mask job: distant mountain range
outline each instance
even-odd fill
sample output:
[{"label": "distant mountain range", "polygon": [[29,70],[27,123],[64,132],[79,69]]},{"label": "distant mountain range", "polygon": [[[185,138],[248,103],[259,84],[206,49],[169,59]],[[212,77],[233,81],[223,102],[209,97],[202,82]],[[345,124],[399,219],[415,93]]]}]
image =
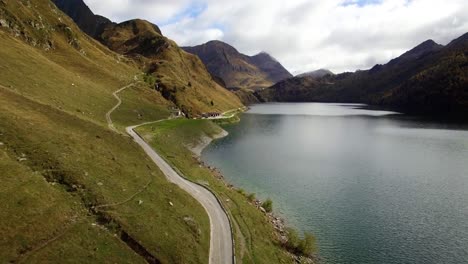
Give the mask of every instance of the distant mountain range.
[{"label": "distant mountain range", "polygon": [[331,71],[327,69],[321,69],[313,71],[309,72],[306,72],[298,75],[295,77],[306,77],[319,78],[323,77],[327,75],[333,75],[335,74]]},{"label": "distant mountain range", "polygon": [[376,65],[368,70],[351,73],[344,73],[332,76],[328,75],[321,78],[315,79],[308,76],[300,76],[285,80],[256,94],[264,101],[327,102],[363,103],[394,108],[401,111],[425,114],[459,115],[464,116],[468,111],[468,33],[444,46],[440,45],[431,40],[426,41],[414,48],[384,65]]},{"label": "distant mountain range", "polygon": [[293,77],[278,61],[268,54],[264,52],[258,54],[254,56],[248,56],[239,52],[233,47],[226,43],[219,41],[211,41],[202,45],[191,47],[183,47],[184,50],[198,56],[204,63],[212,75],[220,77],[224,82],[227,88],[234,89],[244,89],[257,90],[268,87],[282,80]]}]

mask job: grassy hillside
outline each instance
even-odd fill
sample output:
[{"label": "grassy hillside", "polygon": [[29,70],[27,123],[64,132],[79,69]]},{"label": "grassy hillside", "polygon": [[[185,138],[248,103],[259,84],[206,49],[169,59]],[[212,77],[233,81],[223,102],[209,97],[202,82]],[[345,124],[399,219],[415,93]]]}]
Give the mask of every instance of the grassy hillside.
[{"label": "grassy hillside", "polygon": [[125,90],[119,93],[122,103],[111,115],[114,124],[120,131],[124,132],[126,127],[132,125],[167,118],[171,113],[170,111],[175,105],[165,99],[157,92],[148,88],[148,86],[144,83],[137,83],[136,85]]},{"label": "grassy hillside", "polygon": [[[88,217],[111,236],[117,235],[121,243],[127,243],[127,234],[163,263],[204,263],[207,258],[209,243],[209,228],[208,219],[202,207],[187,194],[165,180],[161,173],[138,147],[129,139],[112,132],[105,128],[83,120],[47,106],[36,103],[2,88],[0,99],[1,140],[7,148],[10,156],[34,172],[38,178],[64,193],[74,206],[81,208],[77,213],[79,217]],[[47,237],[53,238],[58,226],[51,226],[50,230],[43,227],[43,221],[31,221],[32,226],[37,225]],[[33,204],[23,204],[16,213],[23,214],[36,211],[43,215],[42,210]],[[10,245],[18,239],[13,235],[3,246],[2,251],[11,251]],[[22,199],[13,195],[1,202],[14,205]],[[17,229],[21,222],[10,222],[5,225],[11,230]],[[33,244],[39,244],[43,239],[35,235]],[[87,237],[82,237],[82,244],[90,243]],[[26,253],[31,246],[27,241],[24,246]],[[64,247],[59,242],[53,246]],[[41,185],[33,186],[41,191]]]},{"label": "grassy hillside", "polygon": [[103,115],[114,103],[114,99],[110,95],[113,90],[132,81],[134,75],[140,71],[125,62],[119,62],[119,56],[104,47],[81,32],[66,15],[62,14],[51,2],[44,0],[34,1],[9,1],[4,4],[0,4],[0,17],[9,25],[0,29],[1,56],[0,67],[0,84],[30,98],[66,111],[95,122],[105,122]]},{"label": "grassy hillside", "polygon": [[[210,228],[209,219],[203,207],[184,191],[166,180],[162,173],[130,137],[109,130],[105,115],[117,102],[112,93],[129,84],[134,85],[118,93],[123,103],[111,115],[117,129],[122,130],[126,126],[168,117],[172,108],[177,105],[192,115],[208,110],[225,111],[242,105],[233,94],[214,83],[199,59],[182,51],[171,41],[161,36],[156,27],[143,21],[130,22],[131,30],[125,25],[117,31],[107,32],[121,54],[115,53],[85,34],[48,0],[20,1],[0,0],[0,126],[0,200],[4,212],[0,216],[0,262],[63,263],[208,263]],[[199,165],[185,147],[204,133],[210,136],[219,131],[219,127],[205,121],[177,120],[158,124],[164,129],[153,140],[170,161],[194,179],[207,184],[219,194],[235,221],[237,257],[245,263],[290,263],[291,259],[279,246],[272,227],[268,225],[266,217],[247,202],[244,196],[213,177],[213,172]],[[139,41],[137,45],[130,45],[133,36]],[[162,43],[163,51],[152,53]],[[138,70],[142,64],[149,75]]]},{"label": "grassy hillside", "polygon": [[173,102],[187,114],[190,116],[197,116],[204,112],[214,111],[223,112],[232,109],[241,107],[243,105],[236,96],[216,83],[206,69],[202,62],[195,56],[187,53],[178,47],[176,43],[162,35],[158,27],[146,21],[140,20],[132,20],[108,27],[101,36],[103,43],[116,52],[135,58],[142,66],[151,77],[147,78],[148,82],[168,100]]},{"label": "grassy hillside", "polygon": [[213,137],[221,132],[221,128],[208,120],[188,120],[178,119],[152,124],[138,128],[137,131],[174,167],[191,180],[204,185],[214,191],[229,211],[230,217],[234,220],[235,242],[237,258],[240,263],[291,263],[292,259],[281,246],[274,230],[266,216],[251,204],[243,194],[227,186],[224,181],[220,180],[218,173],[200,165],[199,161],[188,148],[198,144],[200,139],[204,137]]},{"label": "grassy hillside", "polygon": [[[105,113],[117,103],[111,92],[133,81],[140,72],[130,61],[109,50],[83,33],[48,0],[28,1],[0,1],[0,109],[0,176],[2,183],[0,195],[3,211],[0,217],[0,263],[21,261],[36,262],[142,263],[146,262],[177,263],[204,263],[208,261],[210,228],[208,217],[202,207],[190,196],[166,180],[159,170],[130,138],[110,131],[105,120]],[[166,117],[172,104],[163,98],[161,93],[143,84],[122,91],[123,105],[112,116],[119,128],[134,122],[139,123],[149,119]]]},{"label": "grassy hillside", "polygon": [[2,184],[0,188],[0,196],[3,211],[0,217],[0,231],[3,235],[0,239],[0,260],[5,263],[20,260],[31,262],[62,262],[65,257],[71,260],[85,259],[94,262],[101,262],[108,261],[126,263],[144,263],[141,258],[126,247],[126,245],[99,226],[93,225],[95,218],[87,216],[85,208],[79,206],[80,200],[70,195],[58,186],[50,184],[33,171],[26,165],[18,162],[17,157],[7,150],[8,147],[4,146],[0,148],[0,167],[5,169],[2,173]]}]

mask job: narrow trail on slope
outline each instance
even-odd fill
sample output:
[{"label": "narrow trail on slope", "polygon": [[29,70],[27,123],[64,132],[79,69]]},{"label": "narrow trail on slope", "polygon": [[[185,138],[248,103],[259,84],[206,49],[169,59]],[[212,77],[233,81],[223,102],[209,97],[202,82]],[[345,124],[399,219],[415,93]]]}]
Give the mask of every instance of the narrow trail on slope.
[{"label": "narrow trail on slope", "polygon": [[[124,90],[133,86],[137,83],[135,82],[134,82],[119,89],[112,93],[112,94],[117,100],[117,104],[109,110],[106,114],[106,118],[108,125],[109,128],[115,132],[124,135],[127,135],[117,130],[114,125],[112,120],[111,115],[122,103],[122,99],[117,95]],[[150,177],[147,183],[143,186],[136,192],[124,200],[120,202],[111,203],[98,205],[93,206],[92,209],[97,210],[105,208],[119,206],[131,201],[138,195],[145,191],[152,183],[154,179],[153,175],[150,175]]]},{"label": "narrow trail on slope", "polygon": [[114,92],[113,93],[114,98],[116,98],[118,102],[117,103],[116,105],[109,110],[106,114],[106,120],[110,129],[117,133],[122,134],[121,132],[116,129],[111,118],[111,114],[121,105],[122,101],[118,95],[118,93],[122,92],[122,91],[135,85],[135,83],[132,83],[128,85],[121,88]]}]

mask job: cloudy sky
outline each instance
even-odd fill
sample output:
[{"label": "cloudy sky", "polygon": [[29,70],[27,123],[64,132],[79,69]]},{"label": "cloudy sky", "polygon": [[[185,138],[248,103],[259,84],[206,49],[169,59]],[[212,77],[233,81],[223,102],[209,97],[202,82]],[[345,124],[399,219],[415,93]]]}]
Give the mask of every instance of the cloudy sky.
[{"label": "cloudy sky", "polygon": [[215,39],[227,42],[245,54],[253,55],[261,51],[266,51],[276,58],[290,71],[295,74],[320,68],[328,68],[335,72],[350,71],[369,68],[378,63],[384,63],[427,39],[432,39],[439,43],[444,44],[468,31],[468,0],[463,0],[85,0],[92,10],[113,20],[119,22],[134,18],[142,18],[159,25],[164,34],[182,46],[200,44]]}]

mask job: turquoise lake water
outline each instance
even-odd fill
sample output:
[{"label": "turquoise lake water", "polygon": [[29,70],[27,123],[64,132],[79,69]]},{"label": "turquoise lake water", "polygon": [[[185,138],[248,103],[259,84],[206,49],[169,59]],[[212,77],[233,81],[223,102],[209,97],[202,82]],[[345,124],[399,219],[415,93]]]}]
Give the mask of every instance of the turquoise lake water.
[{"label": "turquoise lake water", "polygon": [[425,121],[414,117],[387,112],[360,109],[360,105],[322,104],[316,103],[278,104],[255,105],[243,115],[240,123],[224,128],[231,134],[227,137],[216,141],[204,150],[202,157],[206,162],[220,169],[228,181],[262,198],[271,197],[274,202],[274,210],[286,219],[287,223],[303,231],[312,232],[317,238],[321,257],[325,263],[428,263],[468,263],[468,126],[462,125]]}]

